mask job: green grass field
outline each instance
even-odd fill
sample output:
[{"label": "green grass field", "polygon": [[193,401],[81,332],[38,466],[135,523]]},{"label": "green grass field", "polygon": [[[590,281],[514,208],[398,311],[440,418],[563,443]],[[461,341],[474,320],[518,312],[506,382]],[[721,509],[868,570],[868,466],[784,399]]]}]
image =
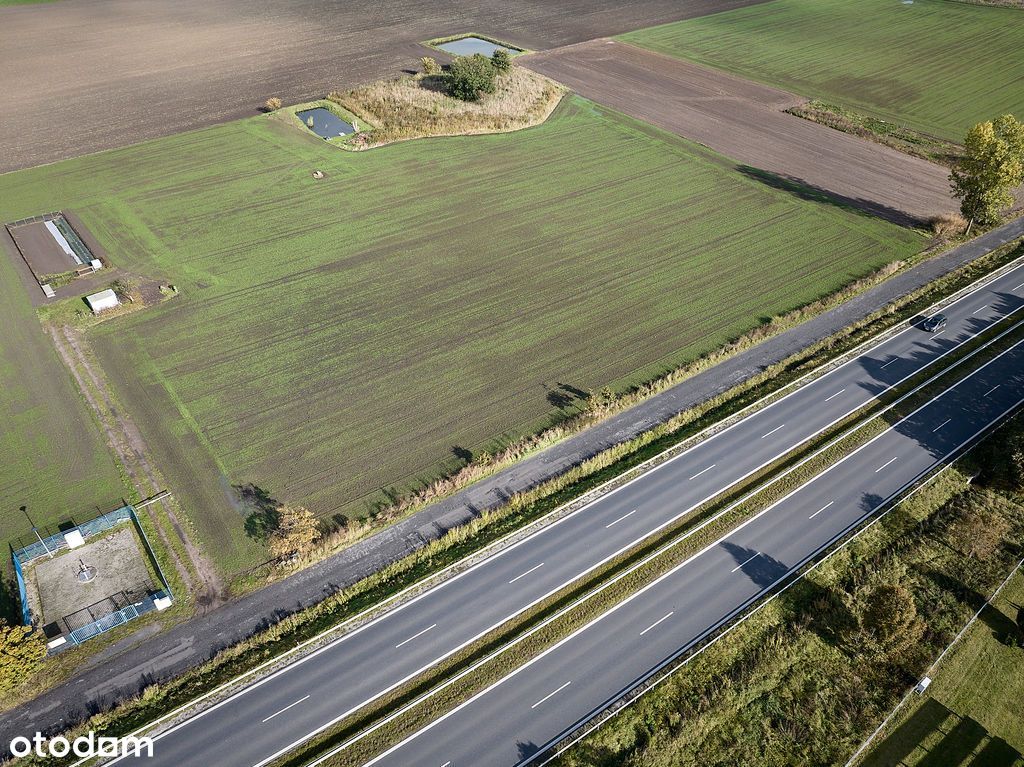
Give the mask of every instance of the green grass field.
[{"label": "green grass field", "polygon": [[1018,643],[1024,641],[1024,633],[1016,627],[1019,611],[1024,608],[1024,574],[1017,573],[994,604],[970,630],[963,641],[946,657],[926,695],[912,700],[910,707],[899,719],[900,724],[876,744],[862,763],[866,767],[940,767],[1021,767],[1024,763],[1024,719],[1021,715],[1021,705],[1024,700],[1024,646],[1008,644],[1005,637],[1016,634]]},{"label": "green grass field", "polygon": [[[305,503],[321,515],[363,516],[382,496],[381,487],[408,488],[456,466],[454,447],[476,451],[543,426],[555,411],[548,397],[564,383],[582,390],[640,382],[719,346],[765,317],[811,300],[891,260],[909,256],[924,244],[920,235],[834,205],[810,202],[742,175],[726,158],[581,99],[571,98],[542,126],[513,134],[409,142],[355,154],[336,150],[294,128],[263,116],[0,177],[0,213],[5,220],[62,207],[78,213],[118,265],[178,284],[180,295],[159,307],[99,325],[89,335],[120,398],[134,415],[168,480],[224,568],[237,571],[264,554],[243,532],[243,510],[231,508],[230,485],[253,482],[282,501]],[[316,167],[328,175],[319,182],[309,175]]]},{"label": "green grass field", "polygon": [[908,5],[896,0],[776,0],[767,3],[624,34],[622,40],[667,54],[689,59],[807,96],[834,102],[944,138],[960,141],[971,125],[1009,111],[1024,118],[1024,20],[1019,9],[986,7],[942,0],[918,0]]},{"label": "green grass field", "polygon": [[31,525],[20,507],[24,505],[33,523],[41,528],[71,517],[82,520],[96,515],[95,504],[105,511],[126,492],[99,429],[85,403],[30,306],[25,289],[5,251],[0,251],[0,398],[0,412],[3,422],[0,439],[0,540],[4,545],[24,535],[32,536]]}]

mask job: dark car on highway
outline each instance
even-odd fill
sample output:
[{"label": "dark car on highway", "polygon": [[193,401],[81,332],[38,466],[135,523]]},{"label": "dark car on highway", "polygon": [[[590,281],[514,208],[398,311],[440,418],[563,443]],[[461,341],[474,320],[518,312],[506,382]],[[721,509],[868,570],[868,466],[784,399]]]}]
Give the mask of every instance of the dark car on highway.
[{"label": "dark car on highway", "polygon": [[921,327],[925,331],[933,333],[941,331],[946,327],[947,319],[945,315],[940,313],[928,318],[922,322]]}]

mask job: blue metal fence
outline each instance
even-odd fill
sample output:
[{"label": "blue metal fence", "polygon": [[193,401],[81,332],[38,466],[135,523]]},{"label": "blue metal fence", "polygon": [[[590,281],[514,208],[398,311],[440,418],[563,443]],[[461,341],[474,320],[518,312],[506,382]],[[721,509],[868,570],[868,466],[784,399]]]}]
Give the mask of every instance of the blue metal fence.
[{"label": "blue metal fence", "polygon": [[[125,521],[131,521],[138,532],[163,589],[150,593],[131,592],[136,595],[129,597],[126,592],[119,595],[123,606],[82,625],[73,628],[72,616],[67,616],[58,622],[64,624],[63,632],[73,644],[78,644],[156,609],[156,600],[164,598],[173,599],[170,588],[156,559],[155,554],[132,506],[126,505],[81,524],[76,528],[86,539],[104,532]],[[12,559],[18,584],[24,624],[31,625],[33,621],[27,597],[27,590],[23,570],[23,565],[68,547],[65,537],[66,530],[38,539],[12,552]],[[128,599],[136,600],[128,604],[123,603]]]},{"label": "blue metal fence", "polygon": [[28,603],[26,585],[20,562],[17,556],[12,556],[15,573],[19,591],[19,595],[22,612],[23,624],[30,625],[32,621]]}]

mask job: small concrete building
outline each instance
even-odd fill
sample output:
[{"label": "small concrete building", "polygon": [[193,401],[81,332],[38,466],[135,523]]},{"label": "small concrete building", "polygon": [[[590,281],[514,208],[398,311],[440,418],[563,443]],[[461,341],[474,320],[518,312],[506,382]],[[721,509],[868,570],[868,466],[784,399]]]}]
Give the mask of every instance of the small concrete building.
[{"label": "small concrete building", "polygon": [[103,311],[118,306],[120,302],[115,292],[111,288],[94,294],[86,296],[85,300],[94,314],[98,314]]}]

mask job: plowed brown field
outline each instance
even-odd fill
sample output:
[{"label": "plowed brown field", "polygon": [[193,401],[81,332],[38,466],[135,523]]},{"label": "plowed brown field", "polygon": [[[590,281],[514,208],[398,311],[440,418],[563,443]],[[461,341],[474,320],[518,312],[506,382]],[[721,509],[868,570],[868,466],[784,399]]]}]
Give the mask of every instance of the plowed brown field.
[{"label": "plowed brown field", "polygon": [[77,0],[66,2],[0,8],[0,54],[4,86],[3,118],[0,122],[0,172],[58,160],[250,115],[271,95],[293,104],[339,89],[397,73],[431,52],[417,44],[426,39],[469,31],[492,35],[537,50],[751,4],[762,0],[643,0],[627,3],[610,0],[568,0],[554,4],[514,0],[382,0],[372,3],[250,0]]},{"label": "plowed brown field", "polygon": [[715,70],[611,40],[596,40],[528,56],[521,61],[527,66],[569,86],[586,97],[703,144],[739,162],[744,172],[767,183],[814,195],[821,193],[900,223],[914,223],[938,213],[957,209],[950,196],[946,169],[877,144],[787,114],[782,110],[804,101],[801,97]]}]

